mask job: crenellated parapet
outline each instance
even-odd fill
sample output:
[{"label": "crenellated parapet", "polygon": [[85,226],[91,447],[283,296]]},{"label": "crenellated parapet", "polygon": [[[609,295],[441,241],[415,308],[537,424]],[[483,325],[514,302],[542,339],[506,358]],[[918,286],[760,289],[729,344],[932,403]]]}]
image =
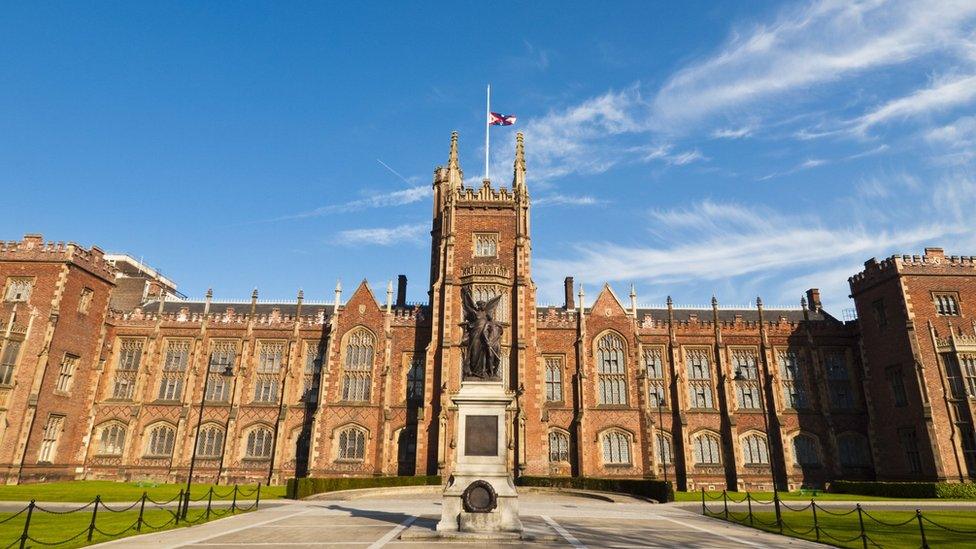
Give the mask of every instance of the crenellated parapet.
[{"label": "crenellated parapet", "polygon": [[924,255],[893,255],[880,261],[875,258],[870,259],[863,264],[865,269],[849,278],[852,290],[856,291],[892,276],[899,274],[972,274],[976,267],[976,256],[946,256],[942,248],[926,248]]},{"label": "crenellated parapet", "polygon": [[160,322],[167,325],[183,325],[187,326],[200,325],[206,321],[210,325],[238,326],[243,327],[252,322],[259,326],[282,328],[294,327],[296,323],[300,326],[314,327],[326,324],[330,316],[324,307],[309,306],[309,314],[296,315],[282,313],[280,309],[274,309],[269,313],[263,313],[252,315],[246,312],[240,312],[229,306],[222,311],[213,311],[205,313],[191,311],[189,307],[183,307],[176,311],[167,311],[160,313],[150,308],[138,307],[130,312],[110,311],[109,320],[128,325],[150,325]]},{"label": "crenellated parapet", "polygon": [[42,235],[36,234],[28,234],[20,241],[0,241],[0,261],[68,262],[108,281],[114,281],[117,269],[106,260],[104,251],[96,246],[87,249],[77,244],[70,242],[63,242],[45,241]]},{"label": "crenellated parapet", "polygon": [[395,326],[415,326],[428,324],[430,320],[427,307],[419,304],[405,307],[400,307],[392,309],[392,324]]},{"label": "crenellated parapet", "polygon": [[537,324],[540,329],[553,328],[572,328],[576,327],[578,320],[578,313],[574,310],[569,310],[559,309],[555,307],[549,307],[537,311]]},{"label": "crenellated parapet", "polygon": [[471,203],[508,204],[515,204],[517,195],[513,193],[510,189],[503,187],[496,189],[492,188],[490,180],[483,180],[482,185],[477,189],[469,187],[459,187],[456,191],[455,199],[459,204],[468,205]]}]

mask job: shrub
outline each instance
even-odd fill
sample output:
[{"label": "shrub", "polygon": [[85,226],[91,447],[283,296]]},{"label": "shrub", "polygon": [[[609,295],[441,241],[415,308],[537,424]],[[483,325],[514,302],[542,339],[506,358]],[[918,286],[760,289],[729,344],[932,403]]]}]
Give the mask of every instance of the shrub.
[{"label": "shrub", "polygon": [[573,477],[550,477],[522,476],[516,479],[516,484],[520,486],[552,487],[557,488],[569,488],[622,493],[645,497],[661,502],[674,501],[674,493],[671,483],[658,480],[642,479],[620,479]]},{"label": "shrub", "polygon": [[976,498],[976,484],[972,483],[916,482],[887,482],[865,481],[847,481],[839,480],[831,483],[830,491],[836,493],[844,493],[885,497],[921,499],[937,498],[948,499],[971,499]]},{"label": "shrub", "polygon": [[426,485],[437,485],[441,483],[441,476],[379,476],[375,477],[341,477],[319,478],[292,478],[288,480],[286,493],[286,497],[293,499],[301,499],[316,494],[343,490],[369,488]]}]

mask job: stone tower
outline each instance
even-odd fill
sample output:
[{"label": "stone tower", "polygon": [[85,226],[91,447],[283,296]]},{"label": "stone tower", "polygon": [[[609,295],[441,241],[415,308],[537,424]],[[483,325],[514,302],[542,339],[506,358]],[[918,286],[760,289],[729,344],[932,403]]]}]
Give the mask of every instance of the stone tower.
[{"label": "stone tower", "polygon": [[545,433],[526,434],[526,418],[540,416],[539,404],[523,399],[526,388],[540,383],[535,352],[535,288],[531,278],[530,202],[525,179],[525,164],[522,133],[518,133],[512,188],[494,188],[488,179],[476,187],[466,186],[458,159],[457,134],[453,132],[447,167],[438,167],[434,177],[430,299],[431,309],[431,341],[427,351],[428,387],[433,398],[426,444],[421,440],[420,450],[425,451],[429,472],[449,476],[457,441],[452,436],[455,431],[456,412],[447,397],[460,388],[462,353],[461,347],[463,314],[461,292],[464,287],[470,289],[476,300],[486,300],[501,294],[499,320],[506,324],[502,344],[501,370],[505,389],[512,394],[514,404],[508,412],[508,466],[513,475],[523,471],[526,463],[525,441],[527,436],[538,436],[540,444]]}]

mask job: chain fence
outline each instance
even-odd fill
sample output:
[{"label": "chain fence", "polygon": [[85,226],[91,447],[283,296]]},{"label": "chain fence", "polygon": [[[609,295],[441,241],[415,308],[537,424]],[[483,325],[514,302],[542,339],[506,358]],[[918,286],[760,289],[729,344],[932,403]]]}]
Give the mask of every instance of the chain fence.
[{"label": "chain fence", "polygon": [[[181,489],[177,495],[165,501],[157,501],[149,497],[146,492],[138,499],[130,504],[111,506],[102,501],[99,494],[92,501],[72,509],[58,509],[45,507],[32,500],[22,509],[0,520],[1,525],[23,516],[24,523],[21,535],[3,547],[9,549],[16,547],[24,549],[31,544],[42,546],[56,546],[75,542],[84,536],[87,543],[92,543],[96,533],[107,538],[102,541],[143,532],[154,531],[182,525],[187,526],[206,522],[210,519],[258,509],[261,495],[261,484],[257,484],[253,489],[243,489],[236,484],[223,495],[211,487],[198,497],[193,497],[190,490]],[[37,528],[32,532],[32,519],[36,519],[39,514],[59,515],[69,515],[89,512],[90,518],[88,526],[69,537],[55,540],[37,538]],[[107,530],[100,528],[98,523],[100,510],[109,514],[133,513],[138,506],[138,516],[128,525],[118,530]],[[169,519],[156,525],[145,517],[147,511],[164,510]],[[189,519],[190,501],[200,502],[206,500],[207,504],[198,517]],[[221,501],[228,497],[232,498],[229,508],[214,507],[214,497]],[[241,498],[248,503],[241,506]]]},{"label": "chain fence", "polygon": [[[813,537],[814,541],[836,545],[859,543],[863,549],[871,547],[883,547],[881,540],[872,538],[871,525],[876,525],[887,531],[916,535],[915,541],[900,538],[899,546],[903,547],[912,545],[925,549],[932,548],[925,529],[936,529],[962,536],[973,536],[970,538],[957,538],[956,541],[976,546],[976,529],[970,530],[948,526],[926,517],[920,509],[915,509],[914,515],[902,521],[885,520],[868,512],[858,502],[853,509],[844,511],[832,510],[819,504],[812,498],[808,504],[801,506],[788,505],[780,499],[778,493],[774,492],[772,500],[761,500],[748,493],[742,499],[736,499],[725,491],[720,495],[712,495],[701,489],[701,505],[703,515],[799,538]],[[832,522],[857,514],[856,536],[847,537],[837,528],[831,533]],[[783,518],[784,513],[794,513],[793,518],[806,515],[812,520],[812,525],[805,530],[794,521],[801,529],[792,528]],[[773,506],[775,521],[763,521],[753,510],[753,503]],[[745,503],[748,510],[737,512],[729,509],[729,503],[740,505]],[[827,515],[830,519],[825,521],[821,515]],[[722,506],[721,510],[717,508],[719,500]]]}]

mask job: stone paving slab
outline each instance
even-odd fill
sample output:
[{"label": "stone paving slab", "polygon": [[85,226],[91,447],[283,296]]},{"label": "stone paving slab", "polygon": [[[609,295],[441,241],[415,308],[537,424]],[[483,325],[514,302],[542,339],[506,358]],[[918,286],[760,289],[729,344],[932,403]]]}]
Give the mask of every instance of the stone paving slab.
[{"label": "stone paving slab", "polygon": [[[338,501],[307,501],[231,517],[195,527],[128,538],[100,545],[105,547],[143,549],[188,547],[209,548],[339,548],[424,547],[430,549],[485,547],[573,547],[577,549],[588,547],[628,548],[633,547],[745,548],[760,547],[783,548],[814,548],[822,545],[768,533],[708,518],[674,506],[643,503],[616,503],[546,494],[526,494],[520,498],[520,512],[526,531],[535,540],[476,541],[429,538],[440,515],[440,498],[426,496]],[[413,539],[417,533],[425,535],[428,539]]]}]

